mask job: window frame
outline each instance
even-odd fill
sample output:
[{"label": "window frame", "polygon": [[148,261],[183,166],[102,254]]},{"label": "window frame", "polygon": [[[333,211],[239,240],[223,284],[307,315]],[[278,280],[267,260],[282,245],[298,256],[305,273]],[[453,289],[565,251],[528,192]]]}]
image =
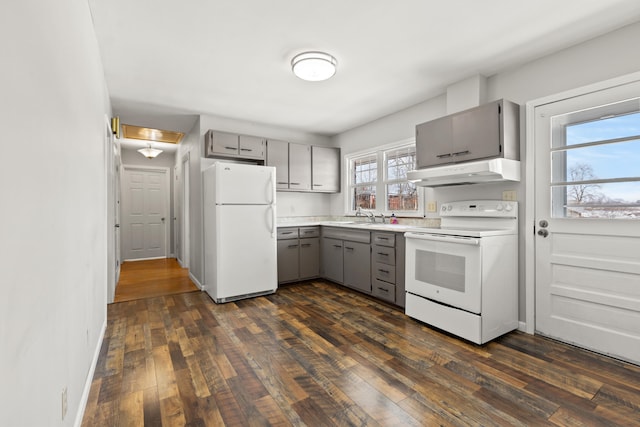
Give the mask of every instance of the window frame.
[{"label": "window frame", "polygon": [[[356,210],[352,208],[354,205],[354,188],[363,185],[354,183],[353,161],[371,156],[375,156],[377,160],[377,179],[371,185],[376,187],[376,209],[367,210],[377,215],[382,214],[389,216],[392,214],[403,217],[417,217],[421,218],[425,217],[424,204],[424,188],[419,186],[416,187],[418,201],[416,210],[389,210],[388,203],[387,185],[397,183],[408,182],[408,180],[389,180],[386,161],[387,153],[389,152],[411,147],[415,148],[415,138],[411,138],[404,140],[379,146],[344,155],[344,169],[346,172],[345,188],[346,188],[344,200],[345,208],[345,215],[356,215]],[[381,202],[384,206],[380,206]]]}]

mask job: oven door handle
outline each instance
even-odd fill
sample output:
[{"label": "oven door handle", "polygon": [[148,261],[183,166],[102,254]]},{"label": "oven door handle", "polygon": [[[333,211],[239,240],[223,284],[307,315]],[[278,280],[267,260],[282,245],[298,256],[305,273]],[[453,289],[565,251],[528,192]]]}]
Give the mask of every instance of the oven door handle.
[{"label": "oven door handle", "polygon": [[476,246],[480,246],[480,239],[478,238],[459,236],[443,235],[427,233],[411,232],[405,233],[405,238],[412,238],[416,239],[433,241],[450,243],[459,244],[463,244]]}]

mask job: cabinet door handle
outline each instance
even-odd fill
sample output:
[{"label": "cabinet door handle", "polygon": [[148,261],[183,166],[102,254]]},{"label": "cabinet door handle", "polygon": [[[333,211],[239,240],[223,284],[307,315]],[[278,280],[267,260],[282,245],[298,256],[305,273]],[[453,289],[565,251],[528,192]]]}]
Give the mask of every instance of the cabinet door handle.
[{"label": "cabinet door handle", "polygon": [[301,247],[309,247],[312,245],[310,244],[301,244]]},{"label": "cabinet door handle", "polygon": [[465,151],[456,152],[451,155],[455,156],[464,155],[470,154],[470,151],[468,150],[463,150]]},{"label": "cabinet door handle", "polygon": [[390,290],[381,287],[377,287],[378,290],[388,293],[389,291]]},{"label": "cabinet door handle", "polygon": [[254,150],[252,149],[242,148],[239,150],[243,151],[247,151],[249,152]]},{"label": "cabinet door handle", "polygon": [[387,253],[382,253],[378,252],[377,254],[383,256],[387,256],[388,258],[389,254]]},{"label": "cabinet door handle", "polygon": [[293,245],[288,245],[288,248],[293,249],[293,248],[297,248],[298,246],[298,244],[291,244]]},{"label": "cabinet door handle", "polygon": [[277,182],[277,184],[289,185],[288,184],[290,183],[286,182]]},{"label": "cabinet door handle", "polygon": [[452,153],[446,153],[448,154],[444,154],[436,155],[437,158],[447,158],[452,156]]},{"label": "cabinet door handle", "polygon": [[290,185],[300,185],[300,183],[298,182],[290,182]]},{"label": "cabinet door handle", "polygon": [[345,246],[344,248],[347,250],[353,251],[354,249],[353,247],[349,247]]},{"label": "cabinet door handle", "polygon": [[286,235],[293,234],[293,232],[291,231],[287,231],[289,232],[281,232],[282,235]]},{"label": "cabinet door handle", "polygon": [[226,146],[223,148],[230,150],[237,150],[237,147],[234,147]]},{"label": "cabinet door handle", "polygon": [[311,231],[308,230],[303,232],[305,234],[311,234],[315,233],[315,231]]},{"label": "cabinet door handle", "polygon": [[313,184],[313,186],[324,186],[321,184]]},{"label": "cabinet door handle", "polygon": [[378,269],[378,271],[382,273],[389,274],[390,272],[388,270]]},{"label": "cabinet door handle", "polygon": [[342,248],[342,246],[334,244],[333,247],[338,248]]},{"label": "cabinet door handle", "polygon": [[379,237],[376,239],[381,240],[389,241],[388,240],[390,239],[386,237]]}]

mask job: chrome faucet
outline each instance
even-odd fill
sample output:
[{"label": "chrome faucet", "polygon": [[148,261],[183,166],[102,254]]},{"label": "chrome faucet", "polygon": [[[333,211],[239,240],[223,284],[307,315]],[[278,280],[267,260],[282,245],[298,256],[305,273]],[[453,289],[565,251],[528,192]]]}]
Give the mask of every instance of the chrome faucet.
[{"label": "chrome faucet", "polygon": [[362,207],[358,207],[356,211],[356,216],[366,216],[369,220],[370,222],[375,223],[375,216],[373,212],[369,211],[364,211],[360,208]]}]

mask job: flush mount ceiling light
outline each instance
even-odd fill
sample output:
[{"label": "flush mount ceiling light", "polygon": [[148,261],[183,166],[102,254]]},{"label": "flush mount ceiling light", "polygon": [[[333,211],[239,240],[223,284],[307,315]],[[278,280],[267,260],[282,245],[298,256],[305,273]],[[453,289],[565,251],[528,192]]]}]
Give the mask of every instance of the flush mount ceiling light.
[{"label": "flush mount ceiling light", "polygon": [[152,148],[150,144],[149,143],[148,147],[137,150],[139,152],[146,157],[150,159],[154,158],[164,151],[163,150],[157,149]]},{"label": "flush mount ceiling light", "polygon": [[182,140],[184,133],[180,132],[165,130],[143,127],[126,124],[122,124],[123,136],[128,139],[133,139],[144,140],[177,144]]},{"label": "flush mount ceiling light", "polygon": [[293,73],[298,77],[307,81],[320,81],[327,80],[335,74],[337,65],[337,59],[327,53],[319,52],[304,52],[297,55],[292,59],[291,64]]}]

